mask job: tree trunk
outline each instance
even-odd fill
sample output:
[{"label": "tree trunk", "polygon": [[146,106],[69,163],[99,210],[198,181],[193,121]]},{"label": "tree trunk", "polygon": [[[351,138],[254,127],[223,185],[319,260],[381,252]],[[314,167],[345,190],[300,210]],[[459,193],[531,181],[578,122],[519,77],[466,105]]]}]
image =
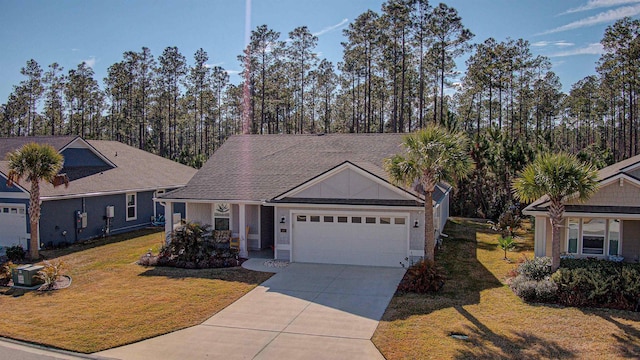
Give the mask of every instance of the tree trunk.
[{"label": "tree trunk", "polygon": [[433,208],[432,204],[433,198],[433,192],[436,184],[432,181],[423,181],[423,186],[425,190],[424,220],[425,258],[425,260],[435,260],[435,232],[433,220]]},{"label": "tree trunk", "polygon": [[30,179],[31,185],[29,211],[30,227],[31,227],[30,231],[29,252],[31,260],[38,260],[39,258],[38,224],[40,216],[40,195],[39,184],[38,179]]},{"label": "tree trunk", "polygon": [[563,218],[564,206],[561,202],[552,200],[549,210],[550,217],[552,228],[552,272],[554,272],[559,268],[560,264],[560,245],[561,225]]}]

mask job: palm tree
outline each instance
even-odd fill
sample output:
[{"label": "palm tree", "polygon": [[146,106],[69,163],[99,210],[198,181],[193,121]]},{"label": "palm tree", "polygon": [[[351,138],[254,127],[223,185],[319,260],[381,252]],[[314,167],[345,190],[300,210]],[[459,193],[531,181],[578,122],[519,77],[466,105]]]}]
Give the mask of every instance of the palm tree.
[{"label": "palm tree", "polygon": [[64,158],[50,145],[46,144],[28,143],[19,149],[8,154],[7,158],[9,162],[9,171],[7,179],[7,185],[11,186],[15,183],[19,183],[20,179],[24,179],[31,183],[29,210],[29,214],[31,231],[29,247],[30,249],[30,257],[34,260],[39,258],[38,229],[38,225],[41,213],[40,200],[40,181],[46,181],[50,183],[55,187],[64,183],[68,187],[68,179],[65,174],[57,174],[62,169]]},{"label": "palm tree", "polygon": [[467,151],[467,139],[464,134],[451,132],[442,127],[430,125],[414,133],[405,136],[403,140],[404,153],[395,155],[385,160],[385,168],[394,183],[410,186],[419,184],[425,196],[424,226],[425,236],[425,259],[434,261],[435,253],[435,231],[433,221],[433,193],[437,184],[443,182],[454,184],[457,180],[465,178],[469,175],[473,167],[473,163]]},{"label": "palm tree", "polygon": [[591,164],[583,163],[573,155],[562,153],[546,153],[538,156],[533,162],[526,166],[518,178],[513,181],[512,186],[515,198],[526,203],[534,201],[539,198],[546,196],[550,202],[548,211],[552,227],[552,271],[557,270],[560,264],[560,229],[563,218],[565,207],[564,203],[568,197],[574,197],[581,201],[585,201],[598,189],[597,171]]}]

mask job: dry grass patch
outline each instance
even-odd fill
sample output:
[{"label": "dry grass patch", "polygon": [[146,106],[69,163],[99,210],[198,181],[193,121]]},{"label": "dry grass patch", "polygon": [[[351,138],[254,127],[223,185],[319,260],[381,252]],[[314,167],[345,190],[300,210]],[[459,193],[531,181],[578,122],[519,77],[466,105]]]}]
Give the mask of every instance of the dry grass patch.
[{"label": "dry grass patch", "polygon": [[61,258],[68,266],[67,274],[74,280],[70,288],[51,292],[18,292],[14,290],[0,290],[0,306],[4,314],[0,319],[0,336],[38,343],[64,349],[86,353],[99,351],[163,334],[201,323],[252,289],[272,275],[238,268],[193,270],[155,267],[146,268],[136,264],[137,259],[151,248],[156,253],[163,242],[164,232],[138,232],[135,237],[128,239],[124,236],[113,237],[106,242],[97,242],[87,246],[77,246],[67,249],[43,252],[49,258]]},{"label": "dry grass patch", "polygon": [[[375,344],[387,359],[536,359],[557,358],[572,359],[636,358],[640,356],[640,313],[608,310],[566,308],[555,306],[523,303],[504,283],[506,274],[516,266],[517,260],[523,256],[533,257],[533,234],[529,231],[519,232],[518,247],[507,255],[514,263],[503,260],[503,251],[498,248],[497,234],[482,222],[452,218],[444,232],[450,235],[436,259],[447,270],[449,279],[441,291],[435,295],[397,294],[392,300],[373,338]],[[468,340],[460,340],[450,337],[452,333],[468,335]]]}]

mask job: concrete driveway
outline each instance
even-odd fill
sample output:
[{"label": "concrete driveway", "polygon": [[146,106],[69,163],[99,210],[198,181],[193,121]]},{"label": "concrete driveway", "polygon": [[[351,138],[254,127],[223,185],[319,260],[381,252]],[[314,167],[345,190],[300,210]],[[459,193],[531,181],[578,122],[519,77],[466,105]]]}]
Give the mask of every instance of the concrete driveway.
[{"label": "concrete driveway", "polygon": [[130,359],[237,359],[384,359],[370,340],[405,270],[398,268],[293,263],[247,294],[200,325],[129,345],[104,351],[96,354],[107,358]]}]

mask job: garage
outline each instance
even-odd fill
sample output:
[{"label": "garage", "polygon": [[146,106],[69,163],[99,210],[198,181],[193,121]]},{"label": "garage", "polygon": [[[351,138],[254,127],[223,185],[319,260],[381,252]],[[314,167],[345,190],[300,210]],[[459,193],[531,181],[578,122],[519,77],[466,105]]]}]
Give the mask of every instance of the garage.
[{"label": "garage", "polygon": [[26,226],[27,222],[26,213],[26,209],[24,204],[0,204],[0,230],[0,247],[6,247],[20,244],[25,248],[27,244],[27,237]]},{"label": "garage", "polygon": [[405,213],[370,214],[362,213],[298,212],[292,214],[292,261],[301,262],[399,267],[401,262],[405,262],[408,253],[409,215]]}]

